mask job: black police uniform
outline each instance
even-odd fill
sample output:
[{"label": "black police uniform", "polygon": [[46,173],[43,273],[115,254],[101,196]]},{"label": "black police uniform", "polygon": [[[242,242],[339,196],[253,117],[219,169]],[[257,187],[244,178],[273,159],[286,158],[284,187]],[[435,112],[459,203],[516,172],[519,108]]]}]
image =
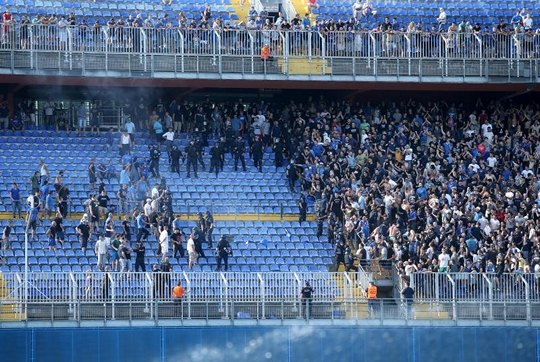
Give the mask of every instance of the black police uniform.
[{"label": "black police uniform", "polygon": [[252,155],[255,167],[261,172],[262,172],[263,156],[263,145],[262,140],[258,139],[253,143],[252,148]]},{"label": "black police uniform", "polygon": [[171,172],[174,172],[180,174],[180,172],[179,165],[182,154],[181,152],[176,145],[172,147],[170,154],[170,162],[171,162],[170,166]]},{"label": "black police uniform", "polygon": [[185,150],[187,161],[186,165],[187,167],[187,177],[190,177],[190,173],[192,167],[193,168],[194,176],[197,177],[197,164],[198,150],[194,142],[192,140],[188,146],[187,146]]},{"label": "black police uniform", "polygon": [[221,167],[221,151],[219,145],[216,143],[211,147],[210,152],[211,159],[210,160],[210,168],[209,173],[215,172],[216,178]]},{"label": "black police uniform", "polygon": [[240,138],[235,141],[233,146],[234,160],[235,171],[239,170],[238,169],[238,162],[240,161],[242,165],[243,171],[246,171],[245,157],[244,155],[245,147],[243,139]]},{"label": "black police uniform", "polygon": [[159,160],[161,155],[161,151],[156,147],[158,146],[153,146],[150,151],[150,165],[149,170],[152,174],[153,177],[158,178],[160,177],[159,168]]},{"label": "black police uniform", "polygon": [[227,240],[225,236],[222,236],[222,237],[218,243],[216,249],[217,263],[217,267],[216,271],[220,271],[222,262],[223,260],[224,266],[224,270],[227,271],[228,269],[228,258],[232,251],[231,248],[230,244]]}]

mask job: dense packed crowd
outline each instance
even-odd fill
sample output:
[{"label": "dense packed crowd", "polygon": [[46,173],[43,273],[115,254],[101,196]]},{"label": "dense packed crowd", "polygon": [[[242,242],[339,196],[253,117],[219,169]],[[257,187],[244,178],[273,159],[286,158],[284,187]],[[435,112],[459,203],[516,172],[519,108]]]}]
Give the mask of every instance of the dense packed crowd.
[{"label": "dense packed crowd", "polygon": [[[464,272],[540,272],[540,253],[536,228],[539,219],[540,187],[537,158],[540,152],[538,141],[540,134],[540,109],[537,104],[514,104],[510,102],[478,102],[471,106],[447,103],[443,101],[422,103],[415,101],[373,104],[353,104],[345,102],[326,102],[322,99],[310,101],[298,110],[292,121],[298,147],[293,149],[293,167],[300,171],[299,179],[304,197],[314,200],[319,222],[319,235],[323,233],[323,223],[328,225],[328,238],[335,246],[337,263],[350,267],[353,257],[363,260],[392,260],[406,276],[415,271]],[[288,173],[293,187],[297,171]]]}]

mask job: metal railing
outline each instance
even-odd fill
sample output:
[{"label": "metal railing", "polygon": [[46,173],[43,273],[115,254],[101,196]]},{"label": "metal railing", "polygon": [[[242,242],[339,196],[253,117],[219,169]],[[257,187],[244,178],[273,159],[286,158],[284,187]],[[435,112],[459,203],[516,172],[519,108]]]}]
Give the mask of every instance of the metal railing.
[{"label": "metal railing", "polygon": [[506,273],[502,274],[488,273],[467,273],[463,272],[455,273],[424,273],[418,272],[412,274],[410,278],[411,285],[415,291],[415,298],[417,301],[434,300],[443,302],[448,301],[484,301],[490,303],[504,301],[508,302],[517,301],[540,301],[540,279],[536,277],[533,273],[521,274],[523,273]]},{"label": "metal railing", "polygon": [[[309,29],[290,31],[237,29],[135,28],[124,27],[120,28],[46,25],[17,25],[7,25],[0,48],[0,67],[13,74],[28,72],[58,72],[87,75],[104,75],[108,74],[151,77],[185,77],[197,74],[211,74],[253,76],[293,77],[302,76],[365,77],[398,77],[479,78],[486,81],[495,77],[519,81],[536,81],[539,76],[540,34],[528,34],[407,32],[349,31],[318,31]],[[265,44],[269,44],[273,61],[260,61],[260,49]]]},{"label": "metal railing", "polygon": [[109,301],[142,300],[170,300],[172,288],[180,281],[187,291],[186,300],[190,302],[198,302],[208,300],[218,300],[224,303],[231,299],[247,301],[258,300],[273,302],[284,300],[296,301],[305,282],[309,281],[315,292],[314,301],[333,301],[353,294],[345,288],[355,288],[353,284],[347,282],[347,273],[311,272],[274,272],[256,273],[234,272],[172,272],[168,273],[154,272],[150,273],[138,272],[123,273],[113,272],[59,272],[55,273],[39,272],[28,272],[26,286],[21,273],[4,273],[3,277],[8,291],[6,299],[11,300],[21,299],[24,289],[28,290],[28,302],[61,302],[94,301],[98,302]]},{"label": "metal railing", "polygon": [[269,302],[258,299],[247,301],[233,298],[225,303],[214,299],[188,302],[186,299],[177,301],[167,300],[86,301],[80,300],[70,304],[65,302],[45,301],[28,303],[26,309],[21,307],[23,301],[0,301],[0,325],[10,322],[62,322],[67,321],[80,323],[101,321],[105,323],[112,321],[145,322],[152,324],[175,320],[192,324],[196,322],[209,323],[213,321],[235,323],[256,323],[292,320],[307,321],[311,320],[346,321],[356,321],[364,324],[383,325],[395,322],[402,324],[426,323],[454,325],[475,323],[489,325],[511,324],[528,325],[540,323],[540,302],[523,302],[519,303],[501,302],[490,303],[483,301],[448,302],[438,303],[434,301],[421,303],[396,302],[392,299],[379,299],[372,301],[353,299],[346,299],[338,301],[307,301],[299,298],[295,301],[285,300]]}]

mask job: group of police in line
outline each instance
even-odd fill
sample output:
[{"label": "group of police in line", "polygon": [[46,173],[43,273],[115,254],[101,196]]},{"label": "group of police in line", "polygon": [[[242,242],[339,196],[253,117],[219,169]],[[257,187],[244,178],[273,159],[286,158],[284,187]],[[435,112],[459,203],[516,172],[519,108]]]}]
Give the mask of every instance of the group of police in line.
[{"label": "group of police in line", "polygon": [[[268,144],[260,137],[253,135],[248,139],[248,146],[242,136],[235,137],[227,134],[227,136],[223,136],[212,145],[209,150],[210,160],[210,165],[209,172],[214,173],[217,179],[219,172],[223,172],[225,161],[225,154],[230,153],[234,160],[234,170],[237,171],[240,165],[242,170],[247,172],[245,154],[249,150],[249,154],[259,172],[263,171],[263,157]],[[203,157],[205,148],[207,144],[202,137],[194,136],[183,151],[173,143],[167,146],[167,150],[169,167],[169,171],[181,175],[180,163],[185,164],[188,179],[193,175],[196,179],[198,176],[199,165],[206,172],[206,167]],[[153,177],[160,178],[159,163],[162,152],[159,145],[151,145],[149,148],[149,170]],[[284,158],[285,146],[279,139],[273,141],[272,148],[275,159],[275,167],[277,168],[282,166]]]}]

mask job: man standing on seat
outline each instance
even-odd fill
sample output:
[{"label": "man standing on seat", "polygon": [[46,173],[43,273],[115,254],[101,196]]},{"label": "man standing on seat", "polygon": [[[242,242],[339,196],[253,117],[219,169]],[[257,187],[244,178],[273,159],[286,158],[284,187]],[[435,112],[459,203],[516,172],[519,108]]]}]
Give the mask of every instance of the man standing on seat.
[{"label": "man standing on seat", "polygon": [[[20,190],[18,187],[17,183],[13,183],[13,187],[10,191],[10,198],[12,203],[13,209],[12,214],[14,220],[18,214],[18,219],[22,219],[21,212],[21,207]],[[47,195],[43,195],[44,198]]]},{"label": "man standing on seat", "polygon": [[305,284],[300,293],[301,295],[301,304],[304,309],[304,315],[306,320],[308,320],[311,316],[311,305],[312,299],[313,289],[308,281],[306,281]]}]

